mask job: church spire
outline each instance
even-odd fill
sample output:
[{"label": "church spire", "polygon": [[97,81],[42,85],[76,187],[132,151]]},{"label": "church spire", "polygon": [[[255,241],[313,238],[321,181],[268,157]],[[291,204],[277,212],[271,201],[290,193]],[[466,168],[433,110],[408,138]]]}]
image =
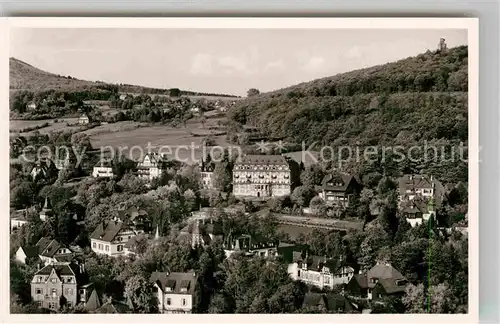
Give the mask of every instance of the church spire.
[{"label": "church spire", "polygon": [[159,226],[157,225],[154,239],[157,240],[160,238],[159,230]]}]

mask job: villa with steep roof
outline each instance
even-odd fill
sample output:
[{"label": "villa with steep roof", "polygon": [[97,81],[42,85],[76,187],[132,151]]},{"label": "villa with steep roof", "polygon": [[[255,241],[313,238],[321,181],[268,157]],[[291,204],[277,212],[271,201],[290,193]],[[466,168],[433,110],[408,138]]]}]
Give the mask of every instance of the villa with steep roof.
[{"label": "villa with steep roof", "polygon": [[291,169],[286,157],[279,155],[246,155],[236,162],[233,169],[233,194],[237,197],[276,197],[289,195],[291,192]]},{"label": "villa with steep roof", "polygon": [[361,188],[359,183],[354,176],[342,173],[335,173],[333,174],[329,174],[324,177],[322,181],[320,194],[319,195],[325,202],[326,206],[334,207],[347,208],[350,202],[354,196],[360,192]]},{"label": "villa with steep roof", "polygon": [[190,271],[188,272],[153,272],[150,279],[154,286],[155,291],[154,293],[158,301],[158,308],[160,313],[165,313],[169,314],[176,313],[191,313],[196,301],[198,281],[198,277],[194,271]]},{"label": "villa with steep roof", "polygon": [[126,254],[125,245],[132,237],[136,236],[136,234],[132,228],[127,224],[119,220],[112,220],[110,221],[100,223],[95,229],[90,236],[91,246],[92,251],[98,254],[103,254],[114,257]]},{"label": "villa with steep roof", "polygon": [[72,263],[70,264],[51,264],[44,267],[36,272],[31,282],[31,295],[34,302],[40,307],[49,309],[54,311],[64,306],[73,307],[81,303],[85,305],[89,298],[92,288],[92,284],[88,282],[88,277],[85,271],[83,264],[79,266]]},{"label": "villa with steep roof", "polygon": [[379,299],[385,296],[394,295],[402,296],[408,284],[408,280],[397,270],[389,264],[378,263],[365,274],[355,274],[346,286],[346,291],[351,295],[357,296],[371,300]]},{"label": "villa with steep roof", "polygon": [[210,189],[209,190],[214,188],[214,176],[215,164],[211,159],[210,155],[208,155],[206,160],[202,160],[200,167],[200,172],[201,184],[202,188],[206,189]]},{"label": "villa with steep roof", "polygon": [[310,285],[316,286],[322,289],[326,287],[332,288],[337,285],[347,284],[354,274],[354,268],[349,265],[342,259],[337,260],[319,256],[309,256],[300,252],[294,251],[293,254],[293,261],[288,266],[288,272],[292,279],[300,281]]},{"label": "villa with steep roof", "polygon": [[152,181],[153,179],[161,177],[163,173],[166,170],[167,160],[165,156],[162,156],[156,153],[147,153],[144,157],[142,161],[138,163],[137,168],[137,173],[138,177]]},{"label": "villa with steep roof", "polygon": [[432,176],[422,175],[418,175],[406,174],[398,179],[399,193],[398,197],[400,201],[411,200],[416,198],[420,198],[426,200],[433,198],[436,203],[439,203],[444,197],[446,192],[445,188],[441,183],[441,182],[431,175]]},{"label": "villa with steep roof", "polygon": [[74,260],[75,254],[71,249],[58,242],[57,240],[51,239],[47,237],[42,237],[36,244],[35,246],[30,246],[20,247],[16,252],[16,260],[21,263],[26,264],[27,260],[31,258],[37,259],[37,257],[46,265],[58,263],[63,264],[69,264]]}]

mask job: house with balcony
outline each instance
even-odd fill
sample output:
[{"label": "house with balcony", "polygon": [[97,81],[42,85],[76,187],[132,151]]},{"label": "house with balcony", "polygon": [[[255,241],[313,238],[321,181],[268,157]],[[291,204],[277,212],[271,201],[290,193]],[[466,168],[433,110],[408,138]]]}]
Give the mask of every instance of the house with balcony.
[{"label": "house with balcony", "polygon": [[85,305],[88,300],[93,290],[93,286],[89,281],[83,264],[79,265],[72,263],[68,264],[53,264],[47,265],[36,272],[31,281],[31,295],[34,302],[40,307],[55,311],[62,307],[66,306],[71,308],[79,304]]},{"label": "house with balcony", "polygon": [[186,314],[192,313],[193,308],[196,302],[198,291],[198,277],[194,271],[190,271],[188,272],[153,272],[150,279],[153,284],[154,295],[155,295],[158,301],[158,308],[160,313],[165,314],[173,314],[177,313]]},{"label": "house with balcony", "polygon": [[122,221],[116,219],[105,222],[101,222],[95,229],[90,236],[91,246],[92,251],[98,254],[102,254],[114,257],[122,255],[126,255],[125,245],[132,237],[136,236],[136,234],[131,226]]},{"label": "house with balcony", "polygon": [[325,176],[322,181],[319,195],[325,202],[326,206],[337,208],[347,208],[355,195],[359,194],[361,187],[355,176],[342,173],[333,173]]},{"label": "house with balcony", "polygon": [[293,261],[288,266],[288,273],[293,280],[301,281],[306,284],[315,286],[322,289],[325,288],[332,288],[337,285],[341,285],[346,284],[350,281],[354,274],[354,268],[349,265],[342,259],[337,260],[325,257],[317,256],[310,256],[301,252],[293,251]]},{"label": "house with balcony", "polygon": [[408,284],[408,280],[397,270],[388,263],[378,263],[365,274],[356,274],[351,278],[346,287],[346,293],[350,295],[360,297],[369,300],[374,300],[388,296],[399,296],[403,295]]}]

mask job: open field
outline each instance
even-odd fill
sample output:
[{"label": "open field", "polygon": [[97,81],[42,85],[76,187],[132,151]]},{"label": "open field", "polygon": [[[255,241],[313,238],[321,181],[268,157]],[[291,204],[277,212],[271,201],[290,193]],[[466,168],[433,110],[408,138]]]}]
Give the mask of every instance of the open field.
[{"label": "open field", "polygon": [[[49,123],[49,126],[37,130],[42,134],[47,134],[52,131],[68,130],[73,129],[78,129],[79,126],[72,126],[68,127],[67,124],[74,124],[78,122],[78,118],[57,118],[58,122],[56,124],[55,119],[41,120],[11,120],[9,124],[9,131],[12,133],[28,127],[40,126],[46,123]],[[20,133],[18,134],[28,135],[32,134],[34,131]]]},{"label": "open field", "polygon": [[[92,146],[97,149],[103,148],[109,146],[117,148],[122,148],[122,151],[128,158],[139,159],[142,153],[147,153],[148,145],[154,152],[163,147],[161,152],[172,158],[176,157],[182,161],[188,163],[193,163],[193,160],[198,160],[202,153],[201,148],[195,148],[201,145],[204,135],[208,136],[210,132],[207,128],[207,124],[203,127],[198,121],[189,121],[184,129],[184,126],[175,127],[163,125],[151,126],[135,122],[122,122],[104,125],[85,131],[90,137]],[[212,136],[217,145],[224,147],[228,145],[224,136]],[[130,153],[131,147],[140,147],[145,151],[142,151],[138,148],[133,148]]]}]

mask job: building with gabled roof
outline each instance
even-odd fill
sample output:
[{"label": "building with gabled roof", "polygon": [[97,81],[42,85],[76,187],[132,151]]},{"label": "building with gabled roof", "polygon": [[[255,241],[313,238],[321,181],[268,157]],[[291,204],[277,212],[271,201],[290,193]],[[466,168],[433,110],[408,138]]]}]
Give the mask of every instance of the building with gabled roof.
[{"label": "building with gabled roof", "polygon": [[123,222],[132,228],[136,234],[143,233],[147,233],[151,232],[152,228],[152,223],[147,211],[145,209],[139,208],[136,206],[132,206],[126,209],[118,211],[118,216],[115,220]]},{"label": "building with gabled roof", "polygon": [[418,198],[425,200],[431,199],[431,197],[438,206],[441,203],[446,193],[446,189],[439,180],[432,176],[422,175],[405,174],[398,179],[399,195],[398,197],[400,201],[411,200]]},{"label": "building with gabled roof", "polygon": [[35,164],[32,169],[30,173],[31,176],[33,180],[36,180],[41,178],[46,179],[57,177],[58,171],[57,167],[56,166],[52,160],[46,157],[41,157]]},{"label": "building with gabled roof", "polygon": [[39,307],[53,310],[57,310],[64,306],[73,307],[81,303],[85,305],[90,295],[92,284],[88,282],[88,277],[85,271],[83,264],[79,265],[72,263],[68,264],[49,264],[36,272],[31,282],[31,295],[33,300]]},{"label": "building with gabled roof", "polygon": [[45,222],[46,221],[54,216],[53,209],[52,211],[52,206],[48,197],[48,195],[45,199],[44,205],[39,215],[40,219]]},{"label": "building with gabled roof", "polygon": [[153,272],[150,279],[154,286],[155,290],[155,295],[158,301],[158,308],[160,313],[191,313],[194,305],[196,301],[195,298],[197,294],[198,282],[198,277],[194,271],[190,271],[188,272]]},{"label": "building with gabled roof", "polygon": [[215,164],[211,159],[210,155],[207,155],[207,158],[202,160],[201,164],[200,165],[200,177],[202,188],[207,189],[209,190],[214,188],[214,176]]},{"label": "building with gabled roof", "polygon": [[281,155],[246,155],[241,158],[234,164],[233,171],[233,194],[238,197],[276,197],[289,195],[291,192],[292,181],[291,168],[286,158]]},{"label": "building with gabled roof", "polygon": [[353,311],[354,309],[353,305],[348,301],[346,297],[338,294],[330,294],[309,292],[305,294],[303,303],[302,305],[302,309],[312,313],[347,313]]},{"label": "building with gabled roof", "polygon": [[166,156],[155,153],[147,153],[144,157],[142,161],[138,163],[137,168],[137,173],[138,177],[152,181],[153,179],[161,177],[164,172],[166,171],[167,167],[167,160]]},{"label": "building with gabled roof", "polygon": [[88,115],[85,113],[84,113],[79,117],[78,122],[81,125],[86,125],[90,123],[90,119]]},{"label": "building with gabled roof", "polygon": [[25,209],[21,210],[17,210],[13,212],[11,212],[10,223],[10,228],[11,232],[12,232],[23,226],[28,224],[29,222],[26,216],[27,216],[27,211],[28,210]]},{"label": "building with gabled roof", "polygon": [[406,287],[408,283],[407,279],[397,270],[387,263],[378,263],[365,274],[355,274],[346,286],[346,290],[349,294],[359,296],[370,300],[393,294],[398,295],[404,293]]},{"label": "building with gabled roof", "polygon": [[36,258],[40,259],[44,265],[55,264],[55,263],[64,264],[68,264],[72,262],[75,257],[75,253],[69,248],[58,242],[57,240],[46,237],[42,237],[36,244],[35,246],[30,246],[20,247],[16,252],[16,260],[21,263],[26,264],[27,260],[31,258],[31,259]]},{"label": "building with gabled roof", "polygon": [[222,233],[219,227],[211,221],[207,223],[203,220],[197,219],[185,226],[180,232],[179,239],[189,242],[194,249],[197,246],[205,246],[210,244],[214,240],[223,238]]},{"label": "building with gabled roof", "polygon": [[323,179],[321,185],[321,191],[319,195],[325,202],[326,206],[335,207],[347,208],[355,195],[359,194],[361,187],[355,176],[337,172],[339,173],[335,173],[327,174]]},{"label": "building with gabled roof", "polygon": [[92,251],[98,254],[103,254],[114,257],[126,254],[124,248],[129,239],[137,235],[130,226],[123,222],[118,220],[112,220],[105,222],[101,222],[95,229],[90,236],[91,245]]},{"label": "building with gabled roof", "polygon": [[413,227],[417,226],[423,223],[423,221],[429,221],[430,217],[436,214],[434,203],[432,198],[426,201],[421,198],[416,198],[414,199],[400,202],[399,211],[398,213]]},{"label": "building with gabled roof", "polygon": [[354,268],[346,263],[344,259],[338,259],[338,260],[330,258],[305,254],[304,256],[302,252],[294,251],[293,254],[293,261],[288,266],[288,272],[292,279],[304,282],[304,283],[318,287],[322,289],[326,287],[332,288],[337,285],[347,284],[354,274]]}]

